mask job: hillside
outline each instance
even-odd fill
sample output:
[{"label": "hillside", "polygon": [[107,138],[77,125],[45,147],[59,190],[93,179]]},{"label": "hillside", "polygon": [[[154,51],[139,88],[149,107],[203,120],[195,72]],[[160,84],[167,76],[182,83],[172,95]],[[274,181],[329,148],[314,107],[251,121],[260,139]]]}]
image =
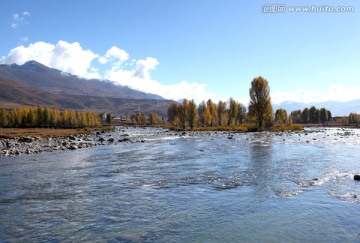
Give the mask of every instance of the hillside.
[{"label": "hillside", "polygon": [[14,64],[10,65],[0,65],[0,77],[8,78],[47,91],[61,95],[84,95],[106,97],[117,97],[133,99],[155,99],[162,100],[163,98],[157,95],[137,91],[124,86],[116,85],[109,81],[103,81],[95,79],[88,80],[77,77],[77,76],[62,72],[58,70],[47,67],[35,61],[29,61],[22,65],[18,65]]},{"label": "hillside", "polygon": [[97,112],[110,112],[116,115],[129,115],[140,111],[144,113],[155,112],[161,116],[166,116],[168,107],[172,101],[164,99],[158,95],[150,94],[135,90],[122,86],[116,85],[109,81],[103,81],[94,79],[90,80],[82,79],[73,75],[65,74],[58,70],[49,68],[35,61],[31,61],[21,65],[0,65],[0,107],[13,108],[23,106],[46,106],[59,109],[89,110]]}]

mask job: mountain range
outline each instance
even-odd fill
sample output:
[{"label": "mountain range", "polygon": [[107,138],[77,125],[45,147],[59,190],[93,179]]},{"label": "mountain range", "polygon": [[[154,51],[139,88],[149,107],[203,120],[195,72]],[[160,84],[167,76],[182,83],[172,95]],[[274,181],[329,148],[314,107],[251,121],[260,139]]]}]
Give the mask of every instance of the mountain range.
[{"label": "mountain range", "polygon": [[273,107],[274,111],[275,111],[280,108],[285,109],[289,115],[293,110],[302,110],[305,108],[311,108],[309,107],[314,106],[317,108],[326,108],[326,109],[331,111],[333,117],[334,116],[348,116],[351,112],[360,114],[360,99],[356,99],[358,100],[346,101],[348,102],[330,101],[314,103],[289,102],[281,102],[283,103],[273,105]]},{"label": "mountain range", "polygon": [[[154,112],[163,117],[167,117],[167,109],[173,101],[167,100],[160,96],[135,90],[125,86],[117,85],[112,82],[107,80],[89,79],[84,79],[46,66],[36,61],[29,61],[21,65],[14,64],[8,65],[4,64],[0,65],[0,107],[9,108],[15,108],[25,106],[45,106],[58,109],[70,109],[112,113],[117,116],[122,115],[131,115],[140,112],[147,114]],[[325,108],[331,111],[333,116],[347,116],[351,112],[360,113],[360,99],[346,102],[331,101],[318,103],[284,102],[273,105],[274,112],[280,108],[285,109],[289,115],[292,111],[314,106],[317,108]]]},{"label": "mountain range", "polygon": [[107,80],[89,79],[84,79],[77,76],[62,72],[56,69],[50,68],[42,64],[35,61],[30,61],[20,65],[15,64],[7,65],[0,65],[0,107],[9,108],[14,108],[24,106],[46,106],[51,108],[62,109],[89,110],[96,112],[103,112],[112,113],[116,115],[127,115],[134,114],[140,111],[146,114],[154,112],[161,116],[166,116],[168,107],[173,101],[164,99],[160,96],[135,90],[125,86],[117,85],[112,82]]}]

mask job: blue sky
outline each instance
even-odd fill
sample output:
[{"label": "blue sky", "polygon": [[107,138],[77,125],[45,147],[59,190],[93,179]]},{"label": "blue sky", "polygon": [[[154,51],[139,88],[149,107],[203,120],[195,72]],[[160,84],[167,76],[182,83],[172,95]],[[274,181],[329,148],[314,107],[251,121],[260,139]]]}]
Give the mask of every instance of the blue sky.
[{"label": "blue sky", "polygon": [[[0,35],[2,39],[0,47],[0,63],[21,63],[33,58],[49,66],[87,78],[93,77],[112,80],[118,83],[148,92],[157,93],[170,99],[193,98],[198,101],[209,98],[226,100],[232,96],[245,104],[248,99],[248,89],[253,78],[261,75],[269,81],[273,103],[284,101],[301,101],[308,102],[332,100],[343,101],[360,98],[360,4],[356,1],[271,1],[205,0],[189,1],[141,0],[129,1],[119,0],[93,1],[77,0],[48,1],[40,0],[6,0],[1,2],[0,15]],[[288,8],[292,6],[327,6],[331,7],[346,6],[354,7],[354,11],[345,13],[333,12],[290,12]],[[285,11],[280,13],[264,13],[262,9],[268,10],[271,4],[285,5]]]}]

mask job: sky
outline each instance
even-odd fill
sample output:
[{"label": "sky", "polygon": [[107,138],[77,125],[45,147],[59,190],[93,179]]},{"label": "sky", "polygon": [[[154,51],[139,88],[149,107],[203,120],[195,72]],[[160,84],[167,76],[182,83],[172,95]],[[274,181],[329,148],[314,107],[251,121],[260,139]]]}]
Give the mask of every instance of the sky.
[{"label": "sky", "polygon": [[[210,98],[214,100],[227,100],[231,97],[245,104],[248,102],[250,84],[254,77],[262,76],[268,80],[271,92],[272,103],[276,104],[287,101],[301,102],[344,101],[360,99],[360,3],[356,1],[324,1],[278,0],[274,1],[204,0],[75,0],[2,0],[0,10],[0,64],[20,64],[30,60],[35,60],[50,67],[85,78],[96,78],[107,80],[139,90],[160,95],[168,99],[178,100],[185,98],[199,102]],[[297,12],[292,11],[295,6],[300,7]],[[305,12],[307,6],[312,12]],[[351,7],[347,11],[344,7]]]}]

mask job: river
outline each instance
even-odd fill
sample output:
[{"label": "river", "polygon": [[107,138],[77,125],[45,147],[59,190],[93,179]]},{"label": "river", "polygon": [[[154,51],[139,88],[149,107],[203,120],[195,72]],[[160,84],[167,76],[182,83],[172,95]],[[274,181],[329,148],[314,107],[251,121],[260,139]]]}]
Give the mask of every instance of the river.
[{"label": "river", "polygon": [[116,138],[126,134],[132,140],[144,140],[137,143],[125,143],[68,151],[59,151],[0,158],[0,242],[32,241],[36,242],[207,242],[360,242],[360,182],[353,180],[353,174],[360,174],[360,129],[312,128],[302,132],[270,133],[222,133],[188,133],[183,136],[176,136],[162,129],[150,128],[120,128],[110,135]]}]

